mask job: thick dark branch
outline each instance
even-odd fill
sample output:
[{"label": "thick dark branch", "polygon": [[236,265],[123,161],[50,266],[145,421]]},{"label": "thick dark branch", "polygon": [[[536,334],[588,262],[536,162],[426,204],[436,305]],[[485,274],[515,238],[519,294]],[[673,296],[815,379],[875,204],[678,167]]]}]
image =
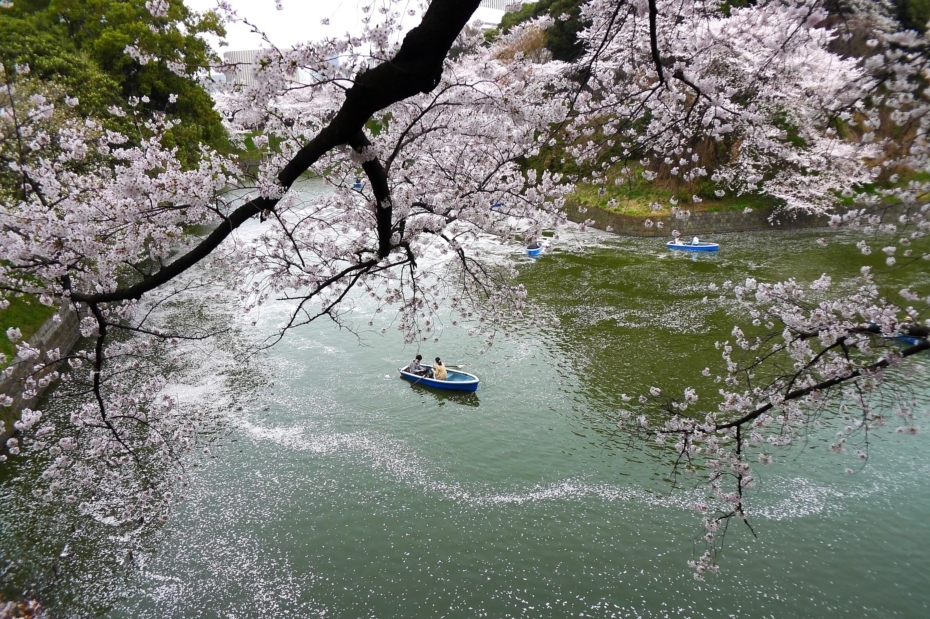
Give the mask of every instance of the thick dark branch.
[{"label": "thick dark branch", "polygon": [[424,15],[422,23],[407,34],[399,51],[392,60],[358,75],[353,86],[346,92],[346,99],[333,121],[297,153],[277,177],[283,186],[288,186],[323,155],[335,146],[349,142],[352,137],[374,113],[408,97],[432,91],[440,82],[444,61],[452,44],[479,4],[481,0],[434,0]]},{"label": "thick dark branch", "polygon": [[[388,256],[391,250],[392,220],[392,203],[386,170],[380,161],[376,159],[370,159],[363,162],[362,166],[371,184],[376,201],[375,212],[378,237],[378,258],[384,258]],[[372,145],[363,130],[359,129],[352,137],[349,142],[350,146],[357,151],[361,151]]]},{"label": "thick dark branch", "polygon": [[96,339],[95,350],[92,391],[97,402],[103,424],[108,428],[116,441],[141,465],[135,452],[126,443],[120,435],[119,431],[107,416],[105,403],[102,394],[101,376],[105,357],[104,343],[107,335],[107,323],[102,311],[96,304],[91,304],[90,309],[98,325],[98,334]]},{"label": "thick dark branch", "polygon": [[238,208],[215,229],[198,245],[189,252],[140,282],[127,288],[107,293],[93,294],[72,293],[71,298],[77,302],[101,303],[140,298],[144,293],[152,290],[170,281],[207,256],[236,229],[253,216],[267,210],[272,210],[277,203],[277,199],[256,198]]},{"label": "thick dark branch", "polygon": [[930,337],[930,327],[917,324],[905,324],[901,330],[902,333],[913,337],[921,337],[925,338]]},{"label": "thick dark branch", "polygon": [[104,357],[104,343],[107,333],[107,323],[99,307],[95,304],[91,304],[90,309],[98,324],[98,334],[96,339],[93,375],[93,391],[99,407],[103,421],[109,425],[107,418],[105,405],[103,401],[101,390],[101,375]]},{"label": "thick dark branch", "polygon": [[[353,86],[346,94],[346,99],[336,116],[317,136],[302,148],[278,175],[278,180],[284,189],[289,189],[299,176],[334,147],[348,143],[359,133],[372,114],[408,97],[433,90],[440,82],[444,60],[454,41],[479,4],[481,0],[433,0],[419,25],[407,34],[398,52],[392,60],[358,75]],[[277,199],[258,198],[239,207],[217,228],[195,248],[177,260],[146,279],[126,289],[100,294],[72,293],[72,299],[79,302],[98,303],[135,299],[173,279],[210,254],[233,231],[254,215],[275,208]],[[379,255],[387,255],[379,238]],[[388,213],[387,235],[390,239],[390,213]],[[381,224],[379,220],[379,237],[381,233]]]},{"label": "thick dark branch", "polygon": [[664,72],[658,47],[657,32],[657,19],[658,13],[656,4],[656,0],[649,0],[649,16],[650,38],[650,45],[653,62],[656,68],[660,82],[664,83],[665,79]]}]

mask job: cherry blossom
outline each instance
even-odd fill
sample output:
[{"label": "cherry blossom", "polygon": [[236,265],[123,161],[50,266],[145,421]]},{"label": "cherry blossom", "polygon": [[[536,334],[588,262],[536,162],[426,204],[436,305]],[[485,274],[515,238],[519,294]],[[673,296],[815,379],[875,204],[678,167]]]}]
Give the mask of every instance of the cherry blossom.
[{"label": "cherry blossom", "polygon": [[[0,154],[4,157],[0,295],[29,294],[79,313],[81,331],[93,344],[66,354],[29,345],[15,326],[6,332],[29,374],[19,394],[0,394],[0,405],[55,381],[86,397],[55,421],[37,410],[22,411],[18,437],[6,442],[10,456],[39,454],[49,463],[34,495],[119,519],[168,519],[187,451],[211,452],[201,433],[208,419],[179,405],[156,361],[183,364],[185,346],[211,332],[176,332],[152,323],[151,309],[177,296],[220,282],[252,313],[271,298],[292,300],[293,311],[273,341],[291,328],[324,317],[348,326],[354,295],[366,294],[411,343],[438,338],[448,308],[488,350],[507,324],[515,328],[559,322],[532,315],[510,260],[481,256],[477,242],[487,238],[516,247],[565,222],[564,200],[579,179],[604,187],[607,167],[623,169],[623,176],[674,183],[695,206],[706,198],[761,193],[779,200],[782,218],[800,213],[827,214],[832,226],[859,234],[862,259],[880,251],[886,269],[914,269],[928,259],[928,185],[912,173],[929,171],[925,82],[930,45],[924,35],[903,31],[873,2],[852,7],[870,32],[866,55],[837,52],[847,33],[830,26],[825,6],[813,0],[762,3],[740,8],[713,2],[591,0],[583,9],[585,54],[576,64],[557,62],[531,43],[552,20],[528,21],[488,44],[480,28],[467,25],[478,1],[437,0],[420,8],[421,24],[406,34],[401,18],[409,5],[392,1],[363,12],[360,32],[278,49],[269,39],[253,65],[253,85],[216,87],[213,95],[235,143],[251,142],[262,156],[255,169],[205,148],[195,166],[185,169],[163,139],[176,122],[167,114],[144,115],[137,99],[109,111],[135,128],[131,136],[112,131],[103,119],[79,117],[71,94],[36,88],[27,67],[2,67]],[[690,564],[698,579],[715,572],[722,536],[730,520],[750,523],[754,471],[824,421],[836,426],[835,457],[868,462],[868,435],[885,425],[888,413],[872,399],[904,372],[920,372],[914,356],[928,349],[928,291],[920,279],[885,291],[880,274],[865,266],[854,281],[726,281],[707,289],[708,297],[726,296],[744,317],[718,345],[720,364],[704,371],[707,383],[677,389],[654,386],[618,414],[618,427],[647,435],[670,452],[676,472],[705,475],[707,495],[700,505],[705,552]],[[524,166],[526,160],[561,142],[587,178]],[[902,397],[894,412],[897,432],[915,434],[924,410]],[[309,203],[294,186],[307,171],[324,179],[332,192]],[[178,58],[157,58],[132,43],[123,50],[131,58],[187,71]],[[238,243],[237,228],[256,219],[262,230],[255,241]],[[94,492],[120,486],[120,499],[102,507]],[[146,5],[155,18],[167,14],[169,3],[155,0]],[[228,21],[244,21],[224,2],[219,10]],[[673,199],[672,210],[678,220],[692,216]],[[193,226],[211,226],[201,238],[185,234]],[[857,206],[838,210],[841,199]]]}]

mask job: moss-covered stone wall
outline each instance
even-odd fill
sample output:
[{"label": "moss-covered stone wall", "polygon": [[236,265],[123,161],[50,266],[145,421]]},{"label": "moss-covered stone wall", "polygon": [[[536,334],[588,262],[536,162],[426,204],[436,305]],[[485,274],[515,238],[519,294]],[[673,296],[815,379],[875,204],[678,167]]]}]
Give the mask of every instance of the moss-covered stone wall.
[{"label": "moss-covered stone wall", "polygon": [[[0,373],[0,396],[7,394],[13,399],[13,403],[6,407],[0,406],[0,446],[15,432],[14,423],[18,420],[23,409],[35,407],[47,387],[42,387],[40,379],[45,372],[33,370],[35,363],[24,361],[17,356],[9,366]],[[56,315],[46,321],[42,326],[28,341],[30,345],[43,351],[58,348],[62,357],[67,355],[80,337],[78,314],[66,307],[62,307]],[[29,391],[36,394],[26,399],[22,394],[29,380],[36,381],[35,385],[29,382]]]}]

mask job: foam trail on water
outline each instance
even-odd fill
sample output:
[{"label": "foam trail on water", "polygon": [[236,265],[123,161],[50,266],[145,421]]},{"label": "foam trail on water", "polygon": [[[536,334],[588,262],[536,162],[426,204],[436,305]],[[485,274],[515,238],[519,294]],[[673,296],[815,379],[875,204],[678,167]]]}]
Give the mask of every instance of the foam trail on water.
[{"label": "foam trail on water", "polygon": [[[548,502],[597,500],[611,503],[632,501],[658,508],[671,508],[687,510],[706,496],[700,489],[684,490],[661,494],[637,486],[590,482],[582,477],[573,477],[544,484],[528,485],[506,490],[484,487],[480,484],[463,484],[454,480],[442,480],[450,475],[424,462],[402,441],[364,432],[343,433],[314,431],[304,426],[268,427],[240,419],[239,427],[255,440],[272,442],[277,446],[297,451],[305,451],[321,457],[348,456],[353,463],[365,462],[374,470],[387,476],[397,483],[439,496],[440,500],[453,501],[466,506],[479,509],[528,505]],[[889,492],[889,481],[877,474],[870,484],[849,488],[841,488],[795,476],[767,479],[764,490],[748,499],[750,516],[772,520],[785,520],[827,513],[852,500]]]}]

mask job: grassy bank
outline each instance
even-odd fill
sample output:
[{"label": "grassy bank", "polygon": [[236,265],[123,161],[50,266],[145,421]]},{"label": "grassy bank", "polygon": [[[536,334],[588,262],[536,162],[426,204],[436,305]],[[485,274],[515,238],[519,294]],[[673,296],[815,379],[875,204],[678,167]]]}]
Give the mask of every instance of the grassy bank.
[{"label": "grassy bank", "polygon": [[620,214],[634,216],[670,216],[675,207],[693,212],[739,211],[747,209],[770,209],[777,205],[777,200],[765,195],[715,196],[710,186],[703,186],[697,182],[690,183],[669,181],[645,181],[639,169],[625,173],[609,170],[603,184],[579,183],[569,199],[578,204]]},{"label": "grassy bank", "polygon": [[10,304],[8,308],[0,311],[0,353],[6,356],[6,360],[0,363],[0,368],[7,367],[17,352],[15,346],[6,335],[6,330],[11,327],[15,327],[21,330],[24,341],[29,339],[57,310],[53,307],[42,306],[35,297],[28,296],[15,296],[9,298]]}]

